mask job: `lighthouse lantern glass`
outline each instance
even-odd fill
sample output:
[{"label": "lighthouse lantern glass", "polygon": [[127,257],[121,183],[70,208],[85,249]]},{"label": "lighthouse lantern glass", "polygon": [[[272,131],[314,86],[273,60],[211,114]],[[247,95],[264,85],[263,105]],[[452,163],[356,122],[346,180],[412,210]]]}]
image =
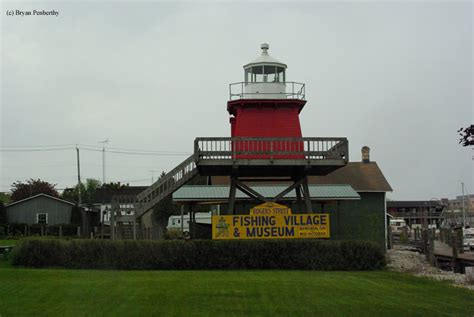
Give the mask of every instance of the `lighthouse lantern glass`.
[{"label": "lighthouse lantern glass", "polygon": [[286,68],[272,65],[263,65],[259,66],[255,66],[249,67],[245,69],[245,84],[252,83],[265,83],[263,82],[285,83],[285,69]]}]

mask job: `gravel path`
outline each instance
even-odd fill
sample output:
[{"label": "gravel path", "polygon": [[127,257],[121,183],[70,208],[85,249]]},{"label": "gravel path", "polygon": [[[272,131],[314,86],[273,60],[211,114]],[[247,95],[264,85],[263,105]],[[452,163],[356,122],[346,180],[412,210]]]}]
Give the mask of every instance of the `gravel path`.
[{"label": "gravel path", "polygon": [[424,255],[417,252],[408,250],[402,247],[394,246],[394,249],[388,250],[386,255],[387,257],[387,266],[390,270],[400,272],[410,273],[416,276],[426,277],[437,280],[442,280],[451,281],[452,284],[456,286],[463,287],[474,290],[474,281],[468,282],[465,275],[448,271],[444,271],[440,269],[431,266],[426,260]]}]

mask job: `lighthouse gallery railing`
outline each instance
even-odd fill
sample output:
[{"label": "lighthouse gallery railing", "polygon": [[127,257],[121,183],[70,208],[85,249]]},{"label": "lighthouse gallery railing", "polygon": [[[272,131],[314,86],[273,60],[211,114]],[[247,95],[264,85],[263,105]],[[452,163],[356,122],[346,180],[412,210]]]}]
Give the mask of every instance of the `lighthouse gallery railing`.
[{"label": "lighthouse gallery railing", "polygon": [[279,84],[285,85],[285,93],[268,92],[270,93],[257,92],[253,93],[247,92],[245,90],[246,85],[251,84],[275,84],[275,82],[253,82],[249,83],[243,82],[238,82],[229,84],[229,90],[230,100],[241,99],[250,99],[253,97],[259,97],[267,95],[273,97],[273,99],[275,95],[281,95],[282,99],[294,99],[305,100],[305,83],[294,82],[276,83]]},{"label": "lighthouse gallery railing", "polygon": [[349,158],[348,147],[348,140],[345,138],[321,137],[315,137],[293,138],[288,137],[262,138],[240,137],[236,138],[226,137],[208,137],[206,138],[196,138],[194,146],[195,159],[200,160],[259,159],[259,158],[282,159],[294,158],[295,159],[318,160],[343,160],[347,163]]}]

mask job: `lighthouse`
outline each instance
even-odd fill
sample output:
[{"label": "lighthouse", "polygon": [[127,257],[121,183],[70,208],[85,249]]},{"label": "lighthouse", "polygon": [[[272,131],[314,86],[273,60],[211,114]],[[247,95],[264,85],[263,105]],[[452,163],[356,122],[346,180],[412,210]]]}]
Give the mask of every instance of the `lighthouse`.
[{"label": "lighthouse", "polygon": [[[302,138],[302,133],[299,118],[299,114],[306,103],[305,96],[305,84],[286,80],[287,65],[268,54],[270,44],[264,43],[261,47],[261,55],[243,66],[244,72],[244,81],[230,84],[230,99],[227,104],[227,109],[230,115],[231,133],[232,138]],[[262,153],[271,148],[278,151],[283,145],[268,141],[263,146]],[[285,146],[295,147],[295,150],[303,144],[287,139]],[[250,145],[234,144],[238,151],[247,149]],[[254,156],[244,158],[266,158],[265,154]],[[299,158],[294,155],[290,157],[276,157],[279,158]]]},{"label": "lighthouse", "polygon": [[[311,202],[307,176],[325,175],[347,164],[348,160],[348,140],[342,137],[302,137],[299,115],[306,103],[305,94],[305,84],[288,80],[287,65],[269,55],[269,44],[265,43],[261,45],[261,53],[257,58],[243,66],[243,81],[229,84],[229,99],[226,105],[230,116],[231,136],[197,137],[194,141],[194,153],[178,165],[158,181],[137,196],[140,207],[137,217],[141,217],[154,207],[158,202],[171,194],[197,175],[215,177],[230,177],[228,208],[227,212],[231,214],[235,213],[235,202],[237,198],[237,190],[255,200],[263,202],[278,202],[294,189],[298,203],[305,202],[305,212],[311,213]],[[263,195],[253,188],[247,183],[260,181],[269,182],[286,182],[287,188],[270,198]]]}]

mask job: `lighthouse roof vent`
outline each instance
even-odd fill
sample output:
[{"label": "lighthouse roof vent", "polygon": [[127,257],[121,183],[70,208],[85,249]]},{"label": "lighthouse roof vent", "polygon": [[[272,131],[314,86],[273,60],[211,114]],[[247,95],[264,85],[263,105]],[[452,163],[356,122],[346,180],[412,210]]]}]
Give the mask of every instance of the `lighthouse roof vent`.
[{"label": "lighthouse roof vent", "polygon": [[254,60],[247,64],[242,67],[247,68],[251,66],[262,65],[271,65],[280,66],[286,68],[287,68],[287,65],[270,56],[268,53],[269,48],[269,44],[265,43],[264,42],[261,46],[262,52],[260,56]]}]

